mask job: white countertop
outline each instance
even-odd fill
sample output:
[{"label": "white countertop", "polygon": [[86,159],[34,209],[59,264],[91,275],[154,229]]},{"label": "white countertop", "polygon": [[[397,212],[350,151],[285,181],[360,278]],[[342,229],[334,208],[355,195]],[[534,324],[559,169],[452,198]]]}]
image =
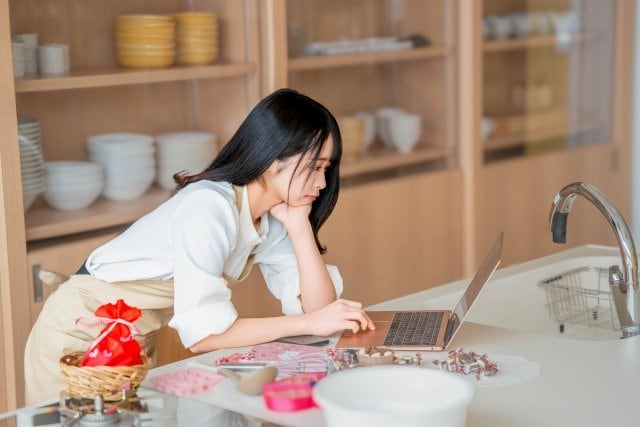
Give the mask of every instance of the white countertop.
[{"label": "white countertop", "polygon": [[[537,378],[510,385],[478,385],[468,411],[467,425],[471,427],[480,426],[578,426],[615,425],[619,427],[640,425],[640,406],[636,392],[640,383],[640,336],[627,339],[594,341],[577,340],[527,333],[469,322],[465,322],[449,348],[462,348],[480,353],[522,357],[540,366],[540,374]],[[234,391],[232,383],[223,383],[218,389],[193,397],[193,399],[284,425],[317,426],[325,425],[318,409],[291,414],[278,414],[265,408],[261,398],[243,396]],[[421,308],[430,305],[429,300],[451,300],[448,296],[459,294],[469,280],[461,280],[435,288],[373,306],[375,310],[392,309]],[[597,246],[585,246],[499,270],[494,275],[496,280],[556,261],[578,257],[601,256],[617,256],[617,248]],[[210,363],[234,350],[228,350],[201,355],[194,358]],[[182,361],[152,370],[149,375],[157,374],[184,367],[186,362]],[[428,358],[443,359],[447,353],[428,353]]]},{"label": "white countertop", "polygon": [[[450,347],[454,348],[461,347],[481,353],[520,356],[541,366],[539,378],[512,385],[478,386],[468,411],[467,425],[471,427],[480,426],[506,427],[527,426],[594,426],[598,425],[637,426],[640,421],[640,408],[636,392],[640,377],[640,336],[616,341],[577,341],[511,331],[506,329],[466,322]],[[192,396],[194,400],[238,412],[283,425],[312,426],[324,426],[321,413],[318,409],[291,414],[283,414],[272,412],[265,407],[260,397],[250,397],[239,394],[230,381],[209,392]],[[149,376],[184,368],[187,362],[183,361],[152,370]],[[222,351],[194,357],[208,364],[232,351]],[[447,353],[428,353],[435,359],[444,359]]]}]

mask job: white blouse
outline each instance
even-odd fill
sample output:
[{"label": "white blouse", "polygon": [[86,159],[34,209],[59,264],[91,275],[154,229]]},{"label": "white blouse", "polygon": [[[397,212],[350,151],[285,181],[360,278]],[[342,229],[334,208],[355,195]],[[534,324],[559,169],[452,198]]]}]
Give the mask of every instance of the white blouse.
[{"label": "white blouse", "polygon": [[[174,279],[174,315],[169,325],[177,330],[184,346],[188,348],[211,334],[221,334],[232,325],[238,316],[231,300],[231,292],[223,275],[235,280],[239,279],[250,255],[254,254],[254,263],[258,264],[270,292],[281,301],[283,314],[301,314],[300,287],[295,255],[283,224],[267,213],[262,216],[259,229],[255,230],[250,212],[246,187],[242,189],[242,207],[238,212],[235,191],[230,183],[203,180],[190,184],[150,213],[141,218],[119,236],[93,251],[86,262],[86,268],[92,275],[107,282]],[[343,282],[336,266],[326,265],[338,297],[343,292]]]}]

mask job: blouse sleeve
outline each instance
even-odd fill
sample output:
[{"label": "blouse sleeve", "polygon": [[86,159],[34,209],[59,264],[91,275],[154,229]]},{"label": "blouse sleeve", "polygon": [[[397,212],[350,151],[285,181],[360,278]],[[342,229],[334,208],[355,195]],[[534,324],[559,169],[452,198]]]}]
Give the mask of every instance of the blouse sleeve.
[{"label": "blouse sleeve", "polygon": [[[283,225],[278,221],[272,218],[270,225],[270,244],[256,254],[255,261],[259,266],[269,290],[281,302],[283,314],[287,315],[304,313],[300,298],[300,287],[298,269],[295,254],[288,236]],[[343,289],[343,280],[336,266],[326,265],[328,273],[336,291],[336,298],[341,296]]]},{"label": "blouse sleeve", "polygon": [[225,262],[231,253],[235,244],[238,232],[238,214],[231,202],[220,193],[209,191],[196,191],[186,197],[170,222],[169,230],[174,262],[174,315],[169,325],[176,329],[184,346],[190,347],[211,334],[220,334],[226,331],[235,321],[238,315],[230,299],[231,292],[222,276]]}]

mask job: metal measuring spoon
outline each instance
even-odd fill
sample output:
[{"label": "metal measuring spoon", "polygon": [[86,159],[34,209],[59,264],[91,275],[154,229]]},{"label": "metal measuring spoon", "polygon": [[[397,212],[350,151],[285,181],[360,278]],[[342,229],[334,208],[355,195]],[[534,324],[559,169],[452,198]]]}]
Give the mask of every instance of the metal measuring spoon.
[{"label": "metal measuring spoon", "polygon": [[224,368],[218,368],[216,372],[231,379],[235,382],[237,388],[241,393],[249,395],[261,395],[264,385],[274,381],[277,376],[277,369],[272,366],[266,366],[246,374],[241,374],[232,370]]}]

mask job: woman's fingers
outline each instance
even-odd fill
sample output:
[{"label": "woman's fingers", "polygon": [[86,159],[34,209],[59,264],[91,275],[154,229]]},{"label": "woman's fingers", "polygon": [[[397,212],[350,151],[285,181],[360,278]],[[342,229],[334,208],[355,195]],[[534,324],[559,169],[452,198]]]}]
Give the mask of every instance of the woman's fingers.
[{"label": "woman's fingers", "polygon": [[333,304],[334,310],[337,309],[343,320],[344,329],[349,330],[349,329],[356,333],[360,330],[375,330],[375,325],[371,319],[362,308],[362,304],[360,302],[343,299],[338,299]]},{"label": "woman's fingers", "polygon": [[375,326],[373,322],[365,312],[361,310],[355,310],[348,312],[348,319],[357,322],[357,326],[356,333],[358,329],[365,330],[367,329],[374,330]]},{"label": "woman's fingers", "polygon": [[368,329],[373,330],[375,329],[375,325],[371,319],[364,311],[360,302],[350,300],[342,299],[335,301],[340,305],[352,316],[357,316],[355,317],[351,317],[350,320],[356,320],[359,325],[358,329],[364,330]]}]

